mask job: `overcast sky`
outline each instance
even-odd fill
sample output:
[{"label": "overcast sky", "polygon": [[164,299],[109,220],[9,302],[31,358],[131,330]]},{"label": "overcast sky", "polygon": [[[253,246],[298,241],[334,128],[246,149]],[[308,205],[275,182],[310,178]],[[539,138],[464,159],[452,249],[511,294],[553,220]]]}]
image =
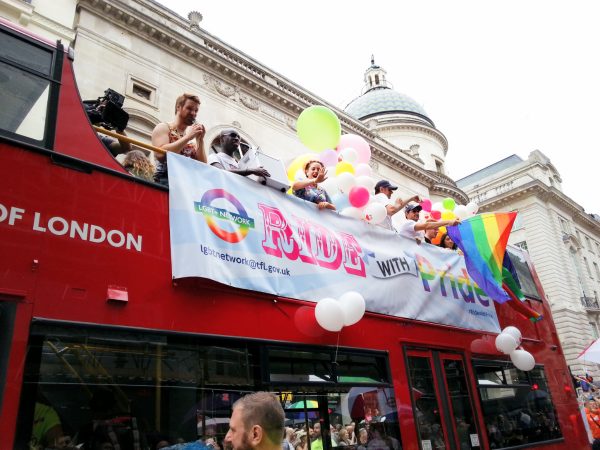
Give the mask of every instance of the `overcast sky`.
[{"label": "overcast sky", "polygon": [[203,14],[202,28],[341,109],[362,92],[364,73],[374,53],[376,63],[384,68],[395,90],[411,97],[423,106],[437,127],[448,139],[447,172],[456,180],[514,153],[525,159],[537,148],[548,156],[562,176],[564,192],[588,211],[600,213],[600,156],[597,132],[600,128],[600,1],[513,0],[492,1],[470,0],[405,0],[358,2],[335,0],[272,1],[224,0],[207,2],[186,0],[161,1],[184,18],[193,9]]}]

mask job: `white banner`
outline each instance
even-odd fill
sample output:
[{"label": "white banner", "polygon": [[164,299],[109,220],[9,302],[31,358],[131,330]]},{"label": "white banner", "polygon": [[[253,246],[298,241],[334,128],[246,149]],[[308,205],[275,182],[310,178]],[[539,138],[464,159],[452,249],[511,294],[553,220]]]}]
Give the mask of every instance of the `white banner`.
[{"label": "white banner", "polygon": [[169,152],[168,157],[172,273],[174,278],[203,277],[236,287],[292,298],[313,301],[326,297],[339,298],[343,293],[353,290],[362,294],[366,301],[368,311],[389,315],[485,331],[501,332],[493,303],[470,279],[462,257],[455,252],[424,244],[419,245],[390,231],[326,210],[318,210],[316,205],[261,185],[248,179]]}]

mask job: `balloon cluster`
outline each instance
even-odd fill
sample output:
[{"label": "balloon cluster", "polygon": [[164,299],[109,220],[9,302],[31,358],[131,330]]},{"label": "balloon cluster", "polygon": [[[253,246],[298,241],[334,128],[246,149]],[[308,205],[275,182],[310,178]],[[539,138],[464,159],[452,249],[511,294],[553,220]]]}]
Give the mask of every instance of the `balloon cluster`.
[{"label": "balloon cluster", "polygon": [[313,106],[304,110],[300,115],[297,122],[297,134],[304,145],[315,152],[301,155],[294,159],[287,169],[288,178],[291,184],[305,178],[304,167],[309,160],[319,160],[326,168],[328,178],[320,185],[329,195],[333,204],[342,215],[365,220],[371,223],[379,223],[384,220],[387,214],[384,203],[387,197],[379,198],[370,196],[376,183],[372,176],[372,172],[369,162],[371,158],[371,149],[369,143],[360,136],[352,134],[341,135],[341,128],[338,117],[330,110],[323,106]]},{"label": "balloon cluster", "polygon": [[495,343],[497,350],[510,356],[511,360],[515,367],[523,371],[527,371],[532,370],[535,366],[535,360],[532,354],[521,348],[517,348],[521,345],[522,337],[521,332],[515,326],[507,326],[496,338]]},{"label": "balloon cluster", "polygon": [[[457,204],[454,199],[448,197],[439,202],[432,203],[430,199],[422,199],[420,204],[424,212],[422,218],[426,220],[430,219],[435,221],[442,220],[453,220],[457,218],[463,220],[474,215],[478,212],[478,204],[474,202],[470,202],[466,205]],[[438,234],[431,240],[434,245],[439,244],[442,236],[448,232],[445,226],[438,228]]]},{"label": "balloon cluster", "polygon": [[349,326],[355,324],[363,317],[366,307],[365,301],[362,295],[354,291],[349,291],[341,296],[339,300],[332,298],[323,298],[317,304],[315,310],[315,316],[318,324],[323,328],[329,331],[335,332],[339,331],[345,326]]}]

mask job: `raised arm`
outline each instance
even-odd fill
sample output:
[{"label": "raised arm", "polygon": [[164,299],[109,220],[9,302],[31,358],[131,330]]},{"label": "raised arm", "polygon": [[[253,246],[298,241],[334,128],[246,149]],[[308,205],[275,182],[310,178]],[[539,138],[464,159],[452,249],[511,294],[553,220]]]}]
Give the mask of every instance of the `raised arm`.
[{"label": "raised arm", "polygon": [[[172,143],[169,142],[169,126],[165,123],[159,123],[154,129],[152,135],[152,145],[172,152],[179,153],[187,144],[192,139],[196,139],[197,146],[201,140],[202,142],[202,149],[198,148],[197,159],[206,162],[206,154],[204,148],[203,139],[205,130],[203,124],[195,124],[191,126],[189,132]],[[164,155],[158,155],[158,159],[160,160],[164,159]]]},{"label": "raised arm", "polygon": [[423,231],[429,229],[433,229],[438,228],[442,226],[454,226],[460,224],[460,219],[454,219],[452,220],[439,221],[431,222],[420,222],[416,223],[414,227],[415,231]]},{"label": "raised arm", "polygon": [[392,205],[386,205],[386,208],[388,215],[392,215],[397,213],[399,211],[406,206],[406,204],[410,203],[411,201],[420,202],[420,199],[418,195],[415,195],[405,200],[400,199],[402,198],[397,198],[394,204]]}]

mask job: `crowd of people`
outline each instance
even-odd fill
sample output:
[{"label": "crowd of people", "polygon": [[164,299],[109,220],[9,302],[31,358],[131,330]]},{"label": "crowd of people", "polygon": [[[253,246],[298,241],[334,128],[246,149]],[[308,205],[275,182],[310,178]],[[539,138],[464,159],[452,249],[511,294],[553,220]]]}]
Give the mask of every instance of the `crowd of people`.
[{"label": "crowd of people", "polygon": [[[254,421],[261,428],[256,430],[257,443],[270,443],[273,450],[325,450],[324,440],[328,439],[329,447],[339,447],[348,450],[401,450],[400,441],[387,433],[388,428],[397,430],[397,423],[386,423],[376,410],[372,413],[366,408],[365,417],[359,422],[339,423],[339,417],[330,416],[332,423],[327,430],[323,429],[323,422],[318,420],[293,419],[286,416],[278,396],[267,392],[256,392],[242,397],[233,404],[227,428],[220,429],[213,425],[197,429],[199,438],[195,441],[157,431],[149,431],[147,420],[137,418],[124,408],[113,390],[103,387],[95,387],[89,405],[90,416],[77,430],[73,430],[67,425],[62,424],[58,413],[42,395],[36,403],[28,448],[38,450],[49,449],[116,450],[251,450],[255,446],[248,442],[248,430],[253,428]],[[264,445],[257,445],[257,450],[268,450]],[[286,422],[294,425],[285,426]]]},{"label": "crowd of people", "polygon": [[[355,422],[343,424],[330,425],[329,438],[331,443],[331,447],[338,447],[350,450],[365,450],[369,449],[386,450],[400,450],[401,446],[399,440],[388,435],[385,431],[385,427],[382,422],[372,421],[371,422],[363,421],[357,427]],[[282,446],[284,450],[323,450],[323,440],[325,434],[321,428],[321,423],[317,421],[307,428],[303,426],[294,428],[290,427],[285,427],[285,438]]]}]

